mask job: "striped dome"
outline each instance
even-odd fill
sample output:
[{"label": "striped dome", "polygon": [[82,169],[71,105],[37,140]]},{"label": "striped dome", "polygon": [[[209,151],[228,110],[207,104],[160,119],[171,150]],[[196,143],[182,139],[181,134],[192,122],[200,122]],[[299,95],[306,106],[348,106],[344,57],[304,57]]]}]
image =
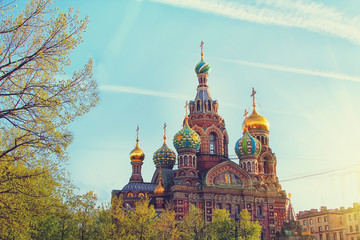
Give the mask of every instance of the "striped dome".
[{"label": "striped dome", "polygon": [[195,70],[195,71],[197,74],[206,73],[208,74],[210,71],[210,65],[206,63],[206,62],[202,60],[203,61],[201,61],[196,65]]},{"label": "striped dome", "polygon": [[248,131],[246,130],[244,133],[243,137],[242,137],[236,142],[235,147],[235,152],[239,158],[240,157],[246,155],[259,155],[261,150],[261,145],[260,141],[250,135]]},{"label": "striped dome", "polygon": [[198,150],[200,146],[200,137],[195,131],[191,129],[186,120],[186,122],[182,130],[181,130],[174,136],[173,141],[174,146],[178,151],[178,149],[187,148],[192,148],[196,150]]},{"label": "striped dome", "polygon": [[173,166],[175,164],[176,160],[176,155],[167,145],[165,141],[164,144],[155,152],[153,156],[153,160],[155,165],[169,165]]}]

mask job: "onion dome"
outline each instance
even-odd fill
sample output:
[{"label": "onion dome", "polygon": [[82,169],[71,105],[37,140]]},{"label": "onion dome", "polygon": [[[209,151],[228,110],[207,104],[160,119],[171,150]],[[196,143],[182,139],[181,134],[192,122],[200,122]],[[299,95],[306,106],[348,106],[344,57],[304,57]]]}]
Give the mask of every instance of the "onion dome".
[{"label": "onion dome", "polygon": [[195,70],[196,74],[208,73],[207,74],[210,72],[210,65],[205,62],[205,61],[202,60],[196,65]]},{"label": "onion dome", "polygon": [[144,152],[140,149],[138,142],[139,142],[139,139],[136,139],[137,143],[136,142],[136,147],[130,152],[130,156],[131,162],[142,162],[144,160],[145,156]]},{"label": "onion dome", "polygon": [[254,155],[258,156],[260,153],[261,149],[261,145],[260,141],[255,138],[251,136],[247,130],[245,130],[243,137],[242,137],[236,142],[235,147],[235,152],[240,159],[241,156],[248,155]]},{"label": "onion dome", "polygon": [[163,195],[165,191],[164,187],[162,185],[162,178],[161,167],[159,170],[159,182],[155,189],[154,190],[154,194],[157,195]]},{"label": "onion dome", "polygon": [[164,133],[164,142],[162,146],[155,152],[153,156],[153,160],[155,165],[169,165],[173,166],[175,164],[176,160],[176,156],[174,152],[167,146],[166,141],[166,137]]},{"label": "onion dome", "polygon": [[[252,114],[247,118],[247,120],[246,124],[248,129],[262,129],[269,130],[270,126],[270,124],[268,120],[264,117],[257,113],[256,109],[254,106]],[[244,131],[245,131],[245,121],[244,121],[242,126]]]},{"label": "onion dome", "polygon": [[197,150],[199,149],[200,145],[200,136],[193,130],[192,130],[188,124],[188,116],[186,115],[185,119],[185,123],[183,129],[181,130],[174,136],[173,141],[174,146],[177,150],[185,148],[191,148]]}]

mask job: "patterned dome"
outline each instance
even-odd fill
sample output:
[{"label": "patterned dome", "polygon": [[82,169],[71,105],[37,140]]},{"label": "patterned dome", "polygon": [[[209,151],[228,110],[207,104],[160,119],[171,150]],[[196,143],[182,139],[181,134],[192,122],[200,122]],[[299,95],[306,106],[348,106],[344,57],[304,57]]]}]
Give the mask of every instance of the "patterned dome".
[{"label": "patterned dome", "polygon": [[264,117],[257,113],[255,106],[252,113],[247,119],[246,126],[245,125],[245,120],[243,123],[243,129],[245,132],[245,127],[247,127],[249,129],[262,129],[269,130],[270,126],[270,124],[268,120]]},{"label": "patterned dome", "polygon": [[154,153],[153,158],[155,165],[174,165],[176,161],[176,156],[174,152],[167,146],[165,139],[164,140],[164,144]]},{"label": "patterned dome", "polygon": [[196,66],[195,68],[195,72],[198,74],[207,73],[207,75],[210,71],[210,65],[205,62],[206,61],[201,60]]},{"label": "patterned dome", "polygon": [[144,160],[145,156],[144,152],[140,149],[138,142],[139,141],[137,138],[136,142],[137,140],[136,146],[130,153],[130,158],[133,163],[135,161],[140,162],[138,161],[142,162]]},{"label": "patterned dome", "polygon": [[200,146],[200,136],[193,130],[192,130],[188,124],[188,118],[186,115],[186,119],[185,124],[182,130],[181,130],[174,136],[173,141],[174,147],[178,150],[184,148],[192,148],[196,150],[198,150]]},{"label": "patterned dome", "polygon": [[248,131],[246,130],[244,133],[243,137],[242,137],[236,142],[235,147],[235,152],[239,158],[240,157],[246,155],[251,155],[256,154],[254,155],[259,155],[261,150],[261,145],[260,141],[250,135]]}]

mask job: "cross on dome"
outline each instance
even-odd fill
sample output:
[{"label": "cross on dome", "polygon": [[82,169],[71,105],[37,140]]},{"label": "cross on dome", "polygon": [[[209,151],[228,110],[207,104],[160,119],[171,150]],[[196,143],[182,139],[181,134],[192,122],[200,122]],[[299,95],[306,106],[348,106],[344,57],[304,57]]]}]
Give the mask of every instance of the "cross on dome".
[{"label": "cross on dome", "polygon": [[201,61],[203,61],[203,47],[204,43],[202,40],[200,45],[201,51]]},{"label": "cross on dome", "polygon": [[255,101],[255,96],[256,92],[253,86],[252,91],[251,97],[253,98],[253,107],[255,107],[256,106]]}]

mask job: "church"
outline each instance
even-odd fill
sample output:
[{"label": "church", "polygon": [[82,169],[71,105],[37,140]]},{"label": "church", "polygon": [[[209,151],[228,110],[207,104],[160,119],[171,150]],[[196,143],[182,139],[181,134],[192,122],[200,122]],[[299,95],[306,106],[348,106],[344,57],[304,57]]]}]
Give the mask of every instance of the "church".
[{"label": "church", "polygon": [[218,113],[218,101],[212,99],[207,82],[211,66],[204,61],[202,42],[201,47],[201,61],[196,65],[195,70],[198,80],[197,92],[195,98],[186,104],[186,112],[182,127],[173,138],[173,144],[176,150],[177,154],[167,145],[166,124],[164,128],[164,136],[163,145],[153,154],[153,160],[155,167],[151,182],[144,182],[140,171],[146,154],[140,149],[139,138],[136,139],[136,146],[130,153],[132,172],[129,182],[120,190],[112,190],[112,196],[122,197],[126,205],[131,208],[136,200],[148,195],[155,208],[159,211],[165,207],[165,203],[169,202],[173,204],[177,220],[181,221],[192,203],[203,210],[205,221],[211,222],[214,209],[219,208],[228,210],[232,217],[237,219],[242,209],[247,209],[254,220],[258,220],[262,228],[261,239],[275,240],[287,218],[287,208],[288,200],[285,191],[281,189],[276,172],[277,159],[269,144],[269,135],[270,125],[267,119],[256,111],[255,89],[251,95],[253,101],[252,112],[249,117],[245,110],[243,126],[243,135],[239,137],[234,148],[230,147],[239,158],[235,161],[230,160],[228,144],[229,140],[224,119]]}]

